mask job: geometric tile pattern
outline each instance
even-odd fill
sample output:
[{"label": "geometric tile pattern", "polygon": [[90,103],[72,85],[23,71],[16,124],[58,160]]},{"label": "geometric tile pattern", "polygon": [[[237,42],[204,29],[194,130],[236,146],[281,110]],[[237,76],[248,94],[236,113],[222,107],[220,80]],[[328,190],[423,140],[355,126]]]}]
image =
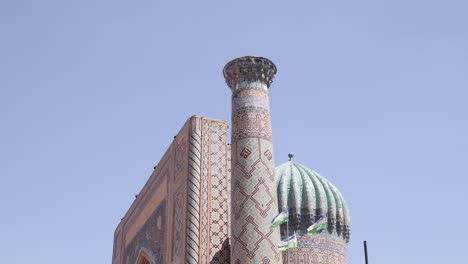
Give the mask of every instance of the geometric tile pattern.
[{"label": "geometric tile pattern", "polygon": [[[271,229],[269,223],[278,212],[277,205],[276,183],[274,177],[274,172],[272,164],[273,159],[269,160],[263,154],[267,148],[272,153],[272,146],[271,142],[264,139],[256,138],[248,138],[233,143],[232,150],[233,169],[232,178],[232,207],[231,220],[233,240],[232,245],[232,259],[241,263],[252,263],[267,260],[271,263],[280,263],[281,257],[276,245],[280,241],[279,229]],[[252,154],[247,158],[243,158],[240,153],[245,146],[252,150]]]},{"label": "geometric tile pattern", "polygon": [[216,122],[209,121],[211,135],[209,155],[205,158],[210,160],[210,194],[210,229],[209,253],[210,257],[210,263],[214,264],[221,263],[230,263],[230,257],[229,246],[227,238],[229,237],[230,231],[228,224],[229,217],[228,212],[230,205],[230,199],[228,191],[228,187],[230,176],[227,171],[228,153],[227,135],[228,131],[227,124]]},{"label": "geometric tile pattern", "polygon": [[298,247],[294,249],[283,252],[283,263],[293,264],[298,263],[323,264],[347,264],[346,242],[341,238],[335,235],[331,235],[327,232],[323,232],[312,236],[298,236]]},{"label": "geometric tile pattern", "polygon": [[178,142],[176,146],[175,153],[175,165],[174,182],[177,182],[179,178],[185,174],[187,170],[188,158],[187,152],[188,150],[188,141],[185,136],[183,134],[181,139],[177,138]]},{"label": "geometric tile pattern", "polygon": [[209,198],[210,195],[209,190],[210,164],[209,156],[210,150],[210,138],[209,130],[210,132],[209,120],[202,119],[202,146],[201,167],[202,171],[201,178],[201,211],[200,240],[201,258],[200,263],[208,263],[209,255],[209,242],[210,236],[209,232],[210,228],[209,223],[210,220],[209,215],[209,209],[210,205]]},{"label": "geometric tile pattern", "polygon": [[231,228],[232,234],[231,263],[282,263],[282,257],[277,248],[277,244],[280,240],[279,228],[271,229],[269,223],[278,212],[276,185],[274,171],[274,164],[270,114],[269,109],[268,88],[276,72],[276,68],[272,62],[264,58],[252,57],[244,57],[228,62],[223,71],[227,83],[232,91],[232,133],[231,160],[232,164],[231,187]]},{"label": "geometric tile pattern", "polygon": [[113,264],[133,264],[148,261],[152,263],[213,263],[230,263],[229,239],[230,235],[229,213],[230,205],[230,162],[230,157],[228,141],[228,126],[226,121],[193,116],[185,124],[154,170],[151,176],[118,226],[115,232],[113,258]]},{"label": "geometric tile pattern", "polygon": [[172,257],[172,261],[176,260],[183,255],[183,245],[184,241],[183,237],[184,233],[183,227],[184,227],[183,219],[184,215],[183,208],[184,210],[184,188],[180,188],[175,194],[174,199],[174,206],[173,211],[174,209],[173,220],[173,231],[172,233],[173,237],[172,244],[173,242],[172,250],[173,248]]},{"label": "geometric tile pattern", "polygon": [[125,253],[124,264],[135,264],[142,252],[149,256],[155,263],[164,263],[165,239],[166,213],[166,199],[164,199],[154,211],[130,243],[126,246]]},{"label": "geometric tile pattern", "polygon": [[187,242],[186,259],[187,263],[229,263],[229,237],[230,233],[229,224],[229,215],[230,197],[228,196],[230,176],[227,163],[229,158],[227,138],[228,128],[226,122],[206,118],[196,117],[192,119],[189,146],[189,167],[187,206]]}]

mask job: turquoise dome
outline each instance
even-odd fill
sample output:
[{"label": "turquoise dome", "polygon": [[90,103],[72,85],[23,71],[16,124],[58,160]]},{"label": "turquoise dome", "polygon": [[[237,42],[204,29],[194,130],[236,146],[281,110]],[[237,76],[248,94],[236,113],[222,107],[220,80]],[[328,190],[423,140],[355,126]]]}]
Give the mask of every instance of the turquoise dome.
[{"label": "turquoise dome", "polygon": [[348,242],[350,237],[350,216],[348,207],[343,197],[338,189],[326,179],[313,170],[302,165],[292,160],[292,154],[289,154],[290,161],[278,166],[275,171],[277,187],[279,212],[289,208],[289,229],[295,232],[303,232],[323,215],[328,212],[328,232],[334,233]]}]

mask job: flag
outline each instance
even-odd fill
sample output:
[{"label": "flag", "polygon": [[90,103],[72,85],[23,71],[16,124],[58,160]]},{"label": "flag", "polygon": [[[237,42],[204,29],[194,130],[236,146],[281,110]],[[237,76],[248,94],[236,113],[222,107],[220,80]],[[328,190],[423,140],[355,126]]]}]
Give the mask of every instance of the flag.
[{"label": "flag", "polygon": [[327,228],[327,214],[324,214],[319,220],[313,224],[308,228],[307,229],[307,233],[310,235],[314,234],[318,232]]},{"label": "flag", "polygon": [[297,239],[296,235],[293,235],[283,240],[278,243],[278,248],[281,252],[282,251],[288,250],[288,249],[297,247]]},{"label": "flag", "polygon": [[286,209],[280,213],[276,216],[274,217],[270,224],[272,229],[273,228],[279,226],[282,224],[286,222],[288,222],[288,215],[289,217],[288,209]]}]

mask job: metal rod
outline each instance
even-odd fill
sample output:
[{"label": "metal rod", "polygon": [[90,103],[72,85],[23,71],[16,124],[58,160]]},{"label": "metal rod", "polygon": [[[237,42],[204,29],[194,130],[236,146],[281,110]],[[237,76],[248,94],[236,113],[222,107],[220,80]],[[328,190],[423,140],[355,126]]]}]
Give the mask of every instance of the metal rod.
[{"label": "metal rod", "polygon": [[367,245],[367,241],[364,241],[364,248],[365,260],[365,264],[368,264],[368,258]]},{"label": "metal rod", "polygon": [[[286,234],[287,232],[286,237],[287,239],[289,236],[289,211],[288,213],[288,221],[286,223],[287,229]],[[287,263],[289,264],[289,247],[287,250]]]},{"label": "metal rod", "polygon": [[[293,255],[294,259],[294,263],[297,264],[297,254],[296,253]],[[294,236],[295,234],[296,228],[295,230],[294,228]],[[296,236],[296,241],[297,241],[297,237]],[[296,247],[295,252],[297,249]],[[297,243],[299,242],[295,242]]]}]

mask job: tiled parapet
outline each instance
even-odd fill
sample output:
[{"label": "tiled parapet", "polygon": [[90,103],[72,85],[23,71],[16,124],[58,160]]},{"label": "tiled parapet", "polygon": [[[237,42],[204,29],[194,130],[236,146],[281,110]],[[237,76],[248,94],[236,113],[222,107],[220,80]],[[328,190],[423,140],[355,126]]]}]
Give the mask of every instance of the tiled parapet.
[{"label": "tiled parapet", "polygon": [[271,229],[269,223],[278,212],[276,186],[274,174],[274,162],[271,124],[269,106],[268,89],[276,73],[276,67],[269,59],[258,57],[241,57],[230,62],[226,65],[223,72],[227,83],[232,92],[232,135],[231,158],[232,171],[231,186],[231,263],[282,263],[282,258],[277,248],[277,244],[280,240],[279,229]]}]

